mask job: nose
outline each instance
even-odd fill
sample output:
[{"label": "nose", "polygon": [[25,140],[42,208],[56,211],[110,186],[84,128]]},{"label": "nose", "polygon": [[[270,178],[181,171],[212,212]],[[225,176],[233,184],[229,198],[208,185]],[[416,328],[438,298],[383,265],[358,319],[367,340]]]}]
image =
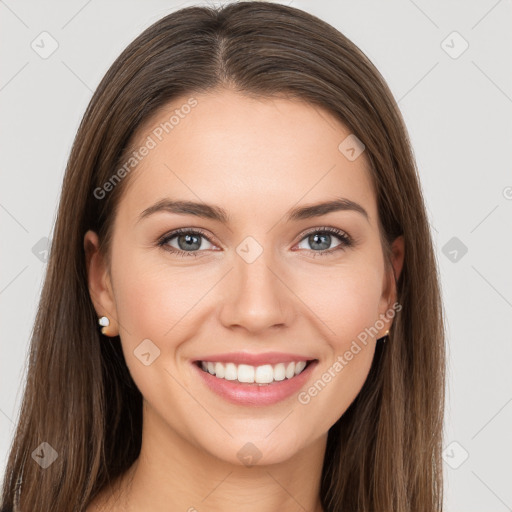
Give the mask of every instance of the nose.
[{"label": "nose", "polygon": [[295,296],[286,282],[286,276],[281,276],[277,267],[270,257],[265,256],[272,251],[264,251],[256,261],[249,263],[242,258],[235,258],[234,266],[227,280],[229,287],[226,291],[225,300],[221,309],[220,318],[224,326],[231,329],[235,327],[246,330],[251,333],[261,333],[270,328],[282,327],[290,324],[295,314],[293,304]]}]

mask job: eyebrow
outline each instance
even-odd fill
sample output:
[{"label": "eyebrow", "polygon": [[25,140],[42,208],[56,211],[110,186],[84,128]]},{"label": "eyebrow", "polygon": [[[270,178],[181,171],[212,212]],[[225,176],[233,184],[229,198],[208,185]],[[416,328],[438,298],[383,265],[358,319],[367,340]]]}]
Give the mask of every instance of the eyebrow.
[{"label": "eyebrow", "polygon": [[[218,206],[204,203],[200,203],[189,201],[176,201],[169,199],[163,199],[144,210],[139,216],[137,222],[152,215],[157,212],[167,212],[182,215],[193,215],[202,218],[210,219],[225,224],[229,224],[230,218],[226,210]],[[367,212],[360,204],[345,198],[339,198],[334,200],[303,206],[292,208],[285,215],[288,221],[299,221],[325,215],[332,212],[341,211],[352,211],[362,214],[369,222],[369,216]]]}]

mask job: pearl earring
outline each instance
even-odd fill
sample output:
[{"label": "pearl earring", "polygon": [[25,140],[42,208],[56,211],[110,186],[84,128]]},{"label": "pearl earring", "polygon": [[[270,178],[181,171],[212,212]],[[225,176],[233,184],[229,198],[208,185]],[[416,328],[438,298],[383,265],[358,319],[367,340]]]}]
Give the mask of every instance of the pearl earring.
[{"label": "pearl earring", "polygon": [[102,326],[101,330],[102,334],[106,335],[105,328],[109,326],[110,324],[108,317],[104,316],[103,316],[98,319],[98,322],[101,327]]}]

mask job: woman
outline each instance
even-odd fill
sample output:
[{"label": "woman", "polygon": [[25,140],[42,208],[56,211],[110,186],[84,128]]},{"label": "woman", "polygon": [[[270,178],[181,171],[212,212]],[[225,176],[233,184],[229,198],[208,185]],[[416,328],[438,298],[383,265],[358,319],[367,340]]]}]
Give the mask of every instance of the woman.
[{"label": "woman", "polygon": [[186,8],[166,16],[142,33],[116,60],[96,90],[77,133],[67,167],[49,261],[31,345],[30,365],[20,418],[5,474],[2,510],[74,511],[125,510],[137,511],[184,510],[438,511],[442,509],[441,439],[444,392],[444,347],[442,311],[435,260],[418,175],[401,115],[383,78],[358,48],[330,25],[298,9],[262,2],[240,2],[220,8]]}]

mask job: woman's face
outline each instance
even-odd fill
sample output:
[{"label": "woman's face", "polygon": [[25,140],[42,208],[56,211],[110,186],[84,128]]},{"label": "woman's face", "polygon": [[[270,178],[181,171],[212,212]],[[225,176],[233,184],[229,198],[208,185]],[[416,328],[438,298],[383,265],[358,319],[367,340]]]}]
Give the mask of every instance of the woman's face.
[{"label": "woman's face", "polygon": [[[391,326],[395,296],[393,273],[386,270],[379,234],[376,203],[364,152],[345,127],[324,111],[302,102],[283,99],[254,100],[229,90],[184,96],[161,111],[142,128],[134,145],[141,163],[124,178],[129,181],[120,201],[113,232],[110,275],[97,255],[89,274],[91,292],[98,315],[106,314],[119,333],[127,366],[144,399],[144,429],[161,441],[173,438],[227,462],[269,464],[287,460],[316,442],[324,442],[329,428],[340,418],[363,386],[371,365],[376,341]],[[401,239],[395,246],[395,272],[401,272]],[[290,362],[313,361],[297,377]],[[200,361],[209,361],[218,377],[202,370]],[[250,381],[253,376],[269,385],[238,383],[238,379]],[[338,200],[338,208],[312,206]],[[96,235],[89,231],[85,237],[96,245]],[[177,228],[185,232],[173,236]],[[261,359],[243,359],[243,355]]]}]

